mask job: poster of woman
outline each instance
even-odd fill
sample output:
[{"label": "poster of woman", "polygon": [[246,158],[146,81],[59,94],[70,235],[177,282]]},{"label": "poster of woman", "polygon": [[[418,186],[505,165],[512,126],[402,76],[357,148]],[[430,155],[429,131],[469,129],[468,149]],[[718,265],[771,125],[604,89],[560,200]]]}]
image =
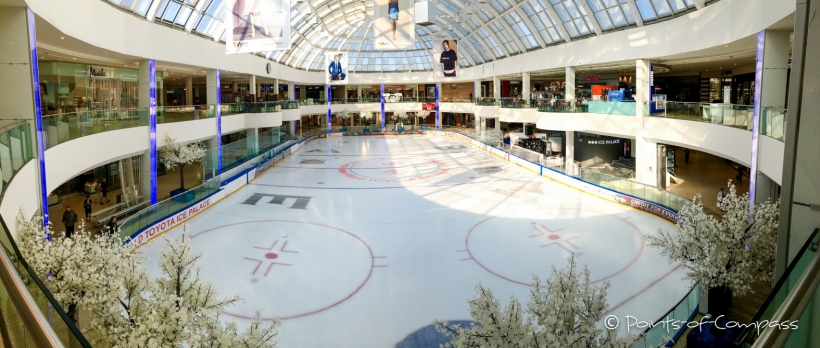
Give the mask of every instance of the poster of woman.
[{"label": "poster of woman", "polygon": [[231,0],[226,2],[226,8],[231,10],[225,17],[226,27],[228,32],[226,36],[227,53],[231,54],[278,50],[285,50],[290,48],[290,0]]},{"label": "poster of woman", "polygon": [[414,0],[375,0],[374,13],[375,27],[374,48],[379,49],[397,49],[414,47],[415,41],[415,17]]},{"label": "poster of woman", "polygon": [[435,77],[457,77],[458,73],[458,45],[457,40],[452,39],[434,40],[433,47],[433,68]]}]

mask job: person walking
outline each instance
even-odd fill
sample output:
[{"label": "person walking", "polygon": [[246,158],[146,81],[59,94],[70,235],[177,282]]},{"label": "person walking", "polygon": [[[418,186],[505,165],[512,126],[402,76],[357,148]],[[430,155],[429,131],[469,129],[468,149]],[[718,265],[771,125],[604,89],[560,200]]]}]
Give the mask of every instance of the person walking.
[{"label": "person walking", "polygon": [[685,149],[684,153],[685,155],[685,164],[688,164],[690,155],[690,151],[689,149]]},{"label": "person walking", "polygon": [[109,222],[105,225],[105,229],[109,236],[113,235],[117,233],[118,227],[116,215],[109,220]]},{"label": "person walking", "polygon": [[102,199],[100,204],[104,204],[102,200],[105,200],[105,202],[110,202],[110,199],[107,199],[107,193],[110,192],[110,189],[106,179],[104,178],[103,178],[101,183],[101,187]]},{"label": "person walking", "polygon": [[743,165],[738,164],[737,170],[737,174],[736,178],[740,184],[742,181],[743,173],[745,168]]},{"label": "person walking", "polygon": [[85,218],[86,220],[90,220],[92,209],[93,201],[89,194],[84,201],[83,205],[85,213]]},{"label": "person walking", "polygon": [[102,199],[102,190],[101,185],[99,181],[95,180],[93,184],[95,187],[95,193],[97,197],[97,201],[101,204],[103,204]]},{"label": "person walking", "polygon": [[725,196],[724,189],[725,188],[720,188],[720,190],[717,196],[717,206],[720,210],[722,214],[723,211],[723,200]]},{"label": "person walking", "polygon": [[75,227],[76,221],[77,223],[78,218],[77,214],[73,211],[72,211],[70,207],[66,207],[62,220],[66,229],[65,233],[67,238],[69,238],[73,235]]}]

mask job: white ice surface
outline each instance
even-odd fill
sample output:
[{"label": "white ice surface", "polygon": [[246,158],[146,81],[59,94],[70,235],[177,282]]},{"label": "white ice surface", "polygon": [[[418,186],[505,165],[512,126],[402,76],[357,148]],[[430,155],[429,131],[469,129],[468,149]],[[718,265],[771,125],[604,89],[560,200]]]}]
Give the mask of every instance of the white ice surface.
[{"label": "white ice surface", "polygon": [[[410,333],[437,320],[469,320],[467,300],[475,295],[474,286],[479,282],[492,289],[504,305],[511,295],[526,303],[532,274],[547,278],[553,265],[564,268],[571,249],[580,263],[589,265],[593,282],[610,281],[608,297],[611,313],[622,318],[628,314],[642,320],[656,320],[673,306],[690,290],[680,266],[671,264],[644,243],[642,236],[675,227],[662,219],[573,189],[545,178],[465,144],[444,136],[339,137],[314,141],[239,190],[188,221],[194,251],[203,254],[200,262],[203,278],[214,282],[222,295],[240,295],[245,301],[227,310],[243,328],[258,308],[266,318],[284,318],[279,337],[280,347],[392,347]],[[183,230],[177,227],[139,249],[146,254],[151,274],[158,275],[157,260],[165,238],[178,238]],[[305,209],[291,209],[297,199],[287,198],[280,204],[270,203],[274,197],[264,196],[254,204],[242,204],[255,193],[311,197]]]}]

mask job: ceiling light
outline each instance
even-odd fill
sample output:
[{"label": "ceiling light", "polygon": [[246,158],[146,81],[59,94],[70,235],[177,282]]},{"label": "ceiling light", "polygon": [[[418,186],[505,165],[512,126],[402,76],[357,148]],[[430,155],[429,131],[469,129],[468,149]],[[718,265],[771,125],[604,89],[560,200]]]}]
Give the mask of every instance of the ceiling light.
[{"label": "ceiling light", "polygon": [[61,40],[65,38],[63,37],[61,37]]}]

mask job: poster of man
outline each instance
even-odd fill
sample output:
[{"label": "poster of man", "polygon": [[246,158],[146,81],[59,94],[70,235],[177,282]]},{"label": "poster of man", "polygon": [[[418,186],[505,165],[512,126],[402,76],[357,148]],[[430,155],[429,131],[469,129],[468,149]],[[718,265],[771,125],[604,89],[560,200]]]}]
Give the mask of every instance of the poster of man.
[{"label": "poster of man", "polygon": [[415,44],[415,0],[374,0],[374,25],[375,29],[374,34],[374,49],[395,49],[412,48]]},{"label": "poster of man", "polygon": [[226,36],[226,49],[228,54],[245,53],[290,49],[290,0],[230,0],[225,4],[230,11],[225,17],[226,27],[228,32]]},{"label": "poster of man", "polygon": [[451,39],[436,40],[433,45],[433,68],[435,77],[458,77],[458,47],[457,40]]},{"label": "poster of man", "polygon": [[325,62],[327,63],[326,74],[326,84],[348,84],[348,57],[346,52],[325,52]]}]

